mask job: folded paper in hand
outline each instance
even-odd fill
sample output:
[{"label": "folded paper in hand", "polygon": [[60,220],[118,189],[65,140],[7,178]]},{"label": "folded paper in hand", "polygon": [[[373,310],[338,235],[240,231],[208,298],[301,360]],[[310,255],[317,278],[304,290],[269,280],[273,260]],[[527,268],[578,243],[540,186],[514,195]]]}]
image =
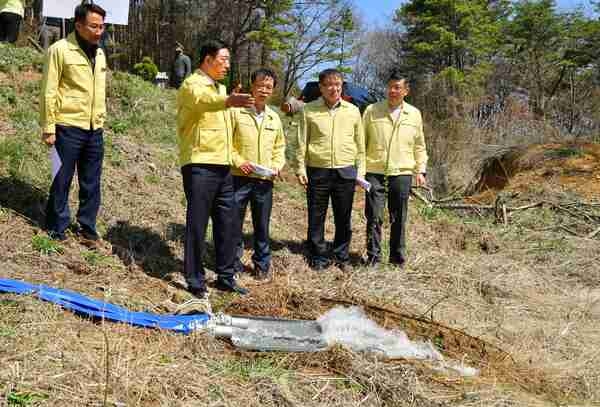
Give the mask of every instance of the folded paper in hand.
[{"label": "folded paper in hand", "polygon": [[356,180],[362,188],[368,192],[370,191],[371,187],[371,183],[370,183],[363,178],[359,177],[358,176]]},{"label": "folded paper in hand", "polygon": [[258,164],[252,163],[254,170],[253,172],[257,175],[267,177],[271,177],[275,175],[275,172],[273,171],[269,168]]},{"label": "folded paper in hand", "polygon": [[54,180],[54,179],[60,170],[62,166],[62,161],[60,156],[55,146],[54,145],[49,149],[49,154],[51,162],[52,180]]}]

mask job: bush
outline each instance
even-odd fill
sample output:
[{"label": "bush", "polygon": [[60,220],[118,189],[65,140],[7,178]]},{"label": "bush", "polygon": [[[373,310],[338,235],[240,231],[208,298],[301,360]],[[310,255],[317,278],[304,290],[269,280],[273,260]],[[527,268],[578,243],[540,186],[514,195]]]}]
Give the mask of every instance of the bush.
[{"label": "bush", "polygon": [[0,72],[9,73],[24,70],[27,68],[32,68],[38,71],[41,71],[43,67],[44,55],[31,48],[25,47],[16,47],[12,45],[0,44]]},{"label": "bush", "polygon": [[107,126],[114,137],[130,133],[140,141],[146,143],[175,144],[175,100],[176,92],[172,90],[165,90],[151,84],[138,76],[119,72],[114,72],[111,80],[107,83],[108,107],[109,112]]},{"label": "bush", "polygon": [[16,177],[19,175],[19,170],[26,157],[25,145],[14,138],[8,138],[6,139],[0,140],[0,168],[2,172],[7,171],[11,176]]},{"label": "bush", "polygon": [[150,57],[144,57],[141,62],[134,65],[133,69],[133,73],[141,77],[147,81],[154,81],[159,70]]},{"label": "bush", "polygon": [[0,90],[0,103],[15,106],[17,103],[17,97],[15,91],[11,87],[5,86],[7,87],[1,87]]}]

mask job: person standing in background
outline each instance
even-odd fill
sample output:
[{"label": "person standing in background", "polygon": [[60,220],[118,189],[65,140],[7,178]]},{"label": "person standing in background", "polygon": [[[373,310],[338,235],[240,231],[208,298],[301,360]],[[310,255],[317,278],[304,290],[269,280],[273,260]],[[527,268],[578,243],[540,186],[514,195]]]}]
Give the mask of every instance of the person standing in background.
[{"label": "person standing in background", "polygon": [[381,261],[381,233],[386,194],[391,226],[389,249],[389,263],[402,268],[406,261],[406,225],[408,214],[408,202],[413,176],[418,186],[424,185],[426,168],[428,158],[426,150],[421,113],[418,109],[404,101],[410,90],[408,79],[395,70],[389,78],[387,85],[387,100],[368,106],[363,115],[363,122],[365,130],[367,175],[366,179],[371,185],[371,189],[366,194],[365,214],[367,219],[367,265],[376,267]]},{"label": "person standing in background", "polygon": [[185,55],[183,51],[184,51],[183,46],[177,43],[176,50],[176,57],[173,66],[173,86],[178,89],[186,78],[191,74],[191,61],[189,56]]},{"label": "person standing in background", "polygon": [[58,18],[50,17],[45,17],[42,25],[40,29],[40,39],[42,47],[46,50],[53,44],[62,38],[62,19]]},{"label": "person standing in background", "polygon": [[16,43],[19,33],[21,22],[24,16],[24,6],[22,0],[0,0],[0,42]]}]

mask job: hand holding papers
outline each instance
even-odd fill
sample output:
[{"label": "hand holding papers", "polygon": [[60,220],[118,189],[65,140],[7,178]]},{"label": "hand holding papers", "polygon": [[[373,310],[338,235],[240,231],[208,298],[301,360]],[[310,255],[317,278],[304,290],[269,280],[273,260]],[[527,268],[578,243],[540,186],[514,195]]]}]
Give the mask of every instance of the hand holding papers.
[{"label": "hand holding papers", "polygon": [[51,163],[52,181],[54,179],[60,170],[62,166],[62,161],[55,146],[54,145],[50,148],[49,153],[49,155]]},{"label": "hand holding papers", "polygon": [[356,181],[365,191],[369,192],[371,188],[371,183],[370,183],[363,178],[362,177],[358,177],[357,176]]},{"label": "hand holding papers", "polygon": [[254,168],[253,172],[257,175],[267,177],[272,177],[276,175],[276,172],[269,168],[258,164],[252,163],[252,165]]}]

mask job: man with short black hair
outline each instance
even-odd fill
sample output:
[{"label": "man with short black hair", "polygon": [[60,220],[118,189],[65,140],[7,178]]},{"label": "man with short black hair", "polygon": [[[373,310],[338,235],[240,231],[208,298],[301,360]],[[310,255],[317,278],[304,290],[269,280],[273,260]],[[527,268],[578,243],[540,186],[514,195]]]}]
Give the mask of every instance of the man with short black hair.
[{"label": "man with short black hair", "polygon": [[311,267],[316,270],[321,270],[329,266],[331,262],[324,236],[326,213],[331,199],[335,225],[335,235],[332,249],[333,261],[343,271],[350,271],[349,248],[352,234],[351,217],[354,193],[357,176],[363,178],[365,171],[364,136],[360,113],[357,107],[341,99],[343,79],[340,71],[333,69],[326,69],[319,74],[319,86],[322,97],[305,105],[303,110],[298,133],[298,145],[296,159],[298,180],[307,190],[308,212],[308,235]]},{"label": "man with short black hair", "polygon": [[232,141],[231,118],[227,108],[232,107],[250,107],[254,105],[254,100],[251,95],[234,93],[227,97],[225,87],[217,82],[225,77],[230,67],[230,54],[225,44],[219,41],[209,41],[200,48],[200,67],[196,72],[185,79],[177,94],[177,131],[179,150],[179,158],[187,204],[184,255],[184,272],[189,291],[205,300],[207,294],[202,256],[205,250],[205,237],[209,216],[212,220],[213,238],[216,256],[215,271],[218,275],[216,286],[220,290],[246,294],[247,290],[239,286],[234,279],[235,246],[237,242],[233,239],[236,212],[234,199],[233,180],[230,169],[232,161]]},{"label": "man with short black hair", "polygon": [[365,130],[367,174],[365,179],[371,183],[371,189],[366,194],[365,214],[367,218],[367,261],[370,266],[377,266],[381,260],[381,232],[386,194],[391,225],[389,252],[389,263],[403,268],[406,261],[406,223],[408,215],[408,201],[413,175],[418,186],[425,184],[425,176],[427,161],[427,156],[421,112],[403,99],[409,94],[410,88],[408,79],[399,72],[393,71],[387,83],[387,100],[368,106],[363,115],[363,122]]},{"label": "man with short black hair", "polygon": [[24,15],[24,6],[22,0],[0,0],[0,43],[3,42],[14,43],[17,41],[20,28],[20,24]]},{"label": "man with short black hair", "polygon": [[236,228],[237,252],[235,264],[236,272],[241,272],[244,268],[241,259],[243,252],[243,224],[248,203],[250,202],[254,234],[253,239],[254,252],[252,258],[255,274],[258,279],[264,279],[270,277],[271,256],[269,231],[273,194],[273,181],[285,164],[285,138],[281,121],[277,113],[265,103],[272,94],[277,82],[275,73],[269,69],[261,68],[251,74],[251,93],[255,101],[253,108],[232,109],[233,127],[233,167],[235,198],[239,215],[236,219],[240,221]]},{"label": "man with short black hair", "polygon": [[70,215],[68,203],[69,192],[75,169],[77,169],[79,184],[79,209],[77,213],[78,228],[77,233],[91,245],[100,240],[96,229],[96,220],[101,201],[101,174],[103,158],[103,126],[106,114],[105,102],[106,62],[104,53],[98,46],[104,27],[105,12],[99,5],[86,4],[75,7],[75,32],[49,47],[45,63],[41,93],[41,125],[43,142],[52,147],[51,153],[53,178],[46,211],[46,226],[49,234],[53,239],[66,240],[65,232],[70,223]]}]

